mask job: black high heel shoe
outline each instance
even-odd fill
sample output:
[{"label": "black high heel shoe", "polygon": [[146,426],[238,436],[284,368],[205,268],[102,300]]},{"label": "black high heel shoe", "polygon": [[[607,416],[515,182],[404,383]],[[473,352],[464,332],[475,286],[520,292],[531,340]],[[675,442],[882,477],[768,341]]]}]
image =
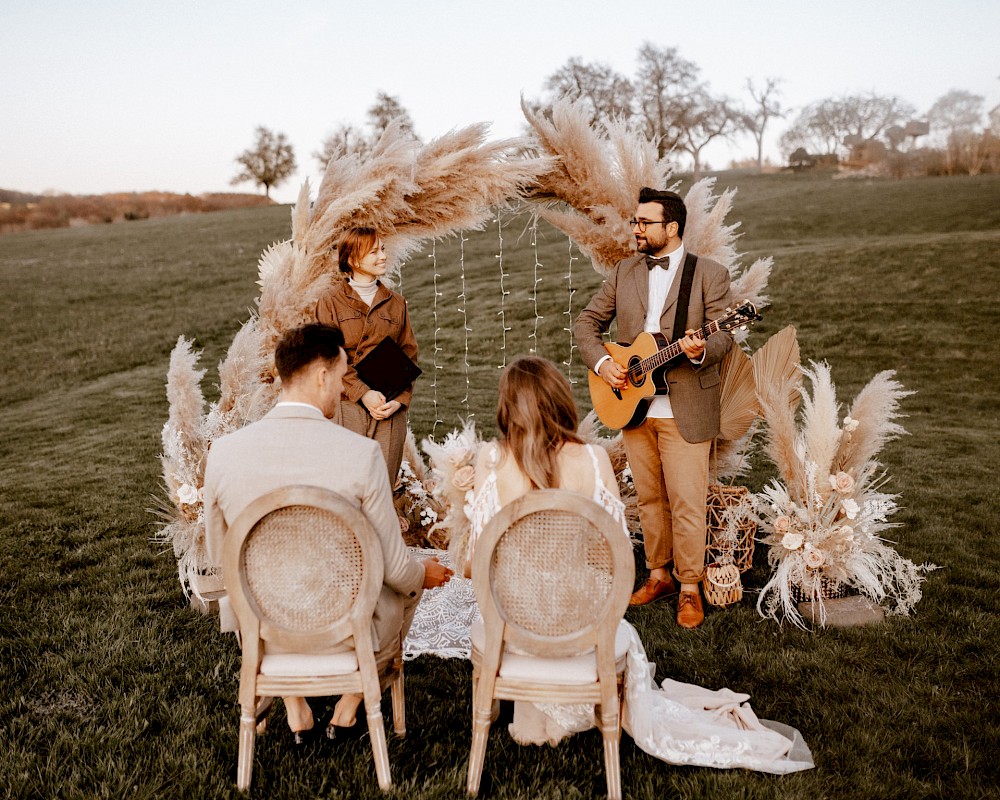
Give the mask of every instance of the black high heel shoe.
[{"label": "black high heel shoe", "polygon": [[336,725],[331,721],[326,728],[326,737],[331,740],[345,741],[350,740],[360,739],[368,734],[367,720],[358,713],[352,725],[348,726],[340,726]]},{"label": "black high heel shoe", "polygon": [[316,739],[317,727],[315,724],[312,728],[299,731],[292,731],[294,745],[297,748],[301,748],[311,743]]}]

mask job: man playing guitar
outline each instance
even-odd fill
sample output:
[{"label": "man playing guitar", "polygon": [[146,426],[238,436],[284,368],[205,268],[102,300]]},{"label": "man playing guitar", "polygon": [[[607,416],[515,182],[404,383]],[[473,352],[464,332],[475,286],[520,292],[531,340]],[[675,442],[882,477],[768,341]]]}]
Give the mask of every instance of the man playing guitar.
[{"label": "man playing guitar", "polygon": [[602,335],[616,319],[619,340],[630,343],[643,331],[659,334],[670,342],[677,341],[683,356],[666,365],[657,395],[649,401],[644,420],[623,430],[624,443],[635,482],[649,578],[631,597],[631,605],[642,605],[679,592],[677,624],[690,629],[700,625],[704,616],[699,586],[704,574],[706,538],[706,501],[711,441],[720,431],[720,363],[733,343],[731,335],[719,329],[703,340],[695,331],[707,322],[723,316],[730,298],[730,276],[724,265],[686,252],[682,241],[687,210],[680,196],[673,192],[642,188],[632,226],[639,254],[620,260],[574,324],[574,335],[584,360],[613,390],[624,390],[628,384],[627,365],[616,363],[605,348]]}]

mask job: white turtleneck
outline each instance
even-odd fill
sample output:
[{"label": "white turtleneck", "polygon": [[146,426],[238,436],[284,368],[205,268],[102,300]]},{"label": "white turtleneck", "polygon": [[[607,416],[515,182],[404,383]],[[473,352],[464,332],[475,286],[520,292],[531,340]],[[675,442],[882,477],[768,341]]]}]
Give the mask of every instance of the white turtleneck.
[{"label": "white turtleneck", "polygon": [[353,276],[348,278],[349,285],[370,308],[378,289],[378,283],[377,279],[369,282],[359,282]]}]

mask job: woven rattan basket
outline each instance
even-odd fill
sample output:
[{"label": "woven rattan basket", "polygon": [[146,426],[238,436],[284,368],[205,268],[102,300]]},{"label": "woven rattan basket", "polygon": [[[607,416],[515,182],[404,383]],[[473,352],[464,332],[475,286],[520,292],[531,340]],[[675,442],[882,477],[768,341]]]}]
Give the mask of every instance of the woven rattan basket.
[{"label": "woven rattan basket", "polygon": [[706,564],[725,563],[725,555],[729,555],[741,574],[751,567],[752,563],[757,525],[749,515],[740,513],[740,509],[750,507],[749,490],[743,486],[727,486],[719,484],[711,484],[708,489],[707,502],[707,541]]},{"label": "woven rattan basket", "polygon": [[796,602],[813,601],[819,598],[826,599],[835,599],[845,597],[848,592],[848,585],[839,581],[824,576],[812,585],[816,587],[811,591],[804,589],[800,584],[791,584],[790,588],[792,597]]},{"label": "woven rattan basket", "polygon": [[703,592],[707,602],[715,607],[724,607],[739,602],[742,598],[743,591],[740,572],[736,565],[731,562],[723,564],[714,563],[707,566],[703,587]]}]

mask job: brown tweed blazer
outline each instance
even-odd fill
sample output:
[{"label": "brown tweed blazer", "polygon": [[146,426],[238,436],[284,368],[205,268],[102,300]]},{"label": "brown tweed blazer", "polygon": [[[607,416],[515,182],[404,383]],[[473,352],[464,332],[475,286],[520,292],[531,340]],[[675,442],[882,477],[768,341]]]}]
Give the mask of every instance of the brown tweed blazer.
[{"label": "brown tweed blazer", "polygon": [[[602,337],[613,320],[617,321],[617,341],[628,345],[644,330],[647,313],[649,274],[643,254],[636,254],[618,263],[574,324],[574,336],[584,361],[591,370],[606,353]],[[707,441],[718,434],[720,417],[720,363],[734,341],[728,333],[718,332],[708,337],[703,363],[697,367],[682,355],[666,375],[675,421],[682,436],[689,442]],[[730,300],[730,274],[720,263],[699,256],[695,270],[687,316],[687,328],[691,329],[723,316]],[[678,275],[667,295],[660,317],[660,332],[669,340],[672,334],[681,280]]]}]

